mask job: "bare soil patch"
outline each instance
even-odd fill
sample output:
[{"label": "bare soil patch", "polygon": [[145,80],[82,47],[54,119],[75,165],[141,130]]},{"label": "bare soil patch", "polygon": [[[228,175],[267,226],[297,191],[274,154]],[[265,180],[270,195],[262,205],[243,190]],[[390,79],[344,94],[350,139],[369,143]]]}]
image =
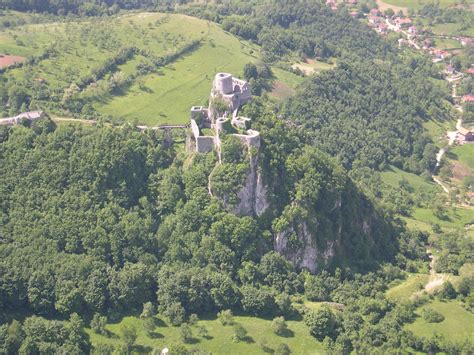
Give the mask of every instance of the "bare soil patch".
[{"label": "bare soil patch", "polygon": [[272,89],[271,94],[274,97],[278,100],[282,100],[295,94],[295,90],[288,86],[288,85],[281,81],[276,81],[273,85]]},{"label": "bare soil patch", "polygon": [[452,175],[453,180],[461,181],[466,177],[472,175],[472,173],[470,169],[465,165],[457,161],[453,161],[452,164],[453,170],[452,168],[453,177]]},{"label": "bare soil patch", "polygon": [[10,55],[6,55],[0,54],[0,69],[2,69],[12,65],[18,63],[24,62],[26,59],[25,57]]}]

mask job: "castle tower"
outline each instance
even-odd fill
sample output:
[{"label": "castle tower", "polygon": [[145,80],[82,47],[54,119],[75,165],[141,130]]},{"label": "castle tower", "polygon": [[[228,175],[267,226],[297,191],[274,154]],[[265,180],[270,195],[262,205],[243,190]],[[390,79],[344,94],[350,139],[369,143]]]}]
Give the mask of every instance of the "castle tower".
[{"label": "castle tower", "polygon": [[214,89],[223,95],[228,94],[232,94],[233,92],[233,79],[231,74],[227,73],[219,73],[215,75],[214,84]]}]

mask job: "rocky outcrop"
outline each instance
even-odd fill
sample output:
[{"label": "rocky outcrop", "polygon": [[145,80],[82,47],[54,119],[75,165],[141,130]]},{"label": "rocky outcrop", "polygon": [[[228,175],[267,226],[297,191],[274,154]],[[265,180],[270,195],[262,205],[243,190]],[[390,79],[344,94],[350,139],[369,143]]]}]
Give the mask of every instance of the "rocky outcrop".
[{"label": "rocky outcrop", "polygon": [[[327,241],[325,246],[318,246],[315,236],[311,232],[306,222],[302,222],[296,229],[293,227],[279,233],[276,233],[274,241],[274,249],[300,268],[305,268],[314,274],[317,270],[319,265],[325,265],[335,254],[335,247],[337,242],[337,238],[332,240]],[[299,247],[292,247],[290,244],[290,239],[295,238]]]},{"label": "rocky outcrop", "polygon": [[233,211],[236,215],[261,216],[269,206],[267,195],[267,189],[263,182],[263,178],[261,172],[258,171],[258,157],[250,157],[250,169],[243,186],[237,193],[238,202]]}]

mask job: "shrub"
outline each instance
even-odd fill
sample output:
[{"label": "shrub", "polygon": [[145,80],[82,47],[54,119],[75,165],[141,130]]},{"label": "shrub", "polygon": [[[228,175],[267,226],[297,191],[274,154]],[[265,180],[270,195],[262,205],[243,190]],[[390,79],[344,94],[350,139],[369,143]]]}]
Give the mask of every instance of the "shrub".
[{"label": "shrub", "polygon": [[232,338],[234,342],[240,342],[240,341],[244,340],[247,335],[247,331],[246,330],[241,324],[237,323],[235,324],[234,325],[234,333],[233,338]]},{"label": "shrub", "polygon": [[305,324],[309,327],[310,334],[316,338],[321,341],[327,336],[331,337],[334,333],[336,325],[336,321],[335,316],[329,308],[325,306],[318,310],[314,311],[308,311],[304,316],[304,320]]},{"label": "shrub", "polygon": [[199,320],[199,319],[198,315],[193,313],[193,314],[190,315],[188,323],[191,325],[196,325]]},{"label": "shrub", "polygon": [[284,317],[277,317],[273,319],[271,326],[272,331],[276,334],[279,335],[284,335],[288,328]]},{"label": "shrub", "polygon": [[456,298],[457,294],[457,293],[451,282],[447,281],[443,284],[443,285],[442,289],[439,291],[438,296],[443,299],[452,299]]},{"label": "shrub", "polygon": [[444,316],[440,313],[431,308],[427,307],[422,311],[422,315],[423,319],[429,323],[438,323],[443,321],[444,320]]},{"label": "shrub", "polygon": [[223,310],[218,313],[217,316],[222,325],[226,326],[229,325],[233,325],[234,323],[233,315],[232,314],[231,310]]},{"label": "shrub", "polygon": [[155,314],[155,309],[152,303],[151,302],[147,302],[143,304],[143,310],[140,316],[140,318],[149,318],[154,316]]},{"label": "shrub", "polygon": [[283,343],[278,346],[279,347],[275,350],[274,354],[277,355],[290,355],[291,353],[290,349],[288,345],[284,343]]},{"label": "shrub", "polygon": [[177,302],[178,303],[174,303],[167,307],[165,311],[164,310],[164,315],[168,317],[172,325],[179,325],[183,323],[184,321],[185,315],[185,311],[181,303]]},{"label": "shrub", "polygon": [[180,336],[181,340],[185,343],[189,343],[192,339],[192,330],[190,326],[187,324],[185,323],[181,325],[180,332]]},{"label": "shrub", "polygon": [[106,331],[105,327],[107,323],[107,317],[103,316],[100,316],[100,314],[96,313],[93,317],[90,324],[92,330],[96,333],[105,335]]}]

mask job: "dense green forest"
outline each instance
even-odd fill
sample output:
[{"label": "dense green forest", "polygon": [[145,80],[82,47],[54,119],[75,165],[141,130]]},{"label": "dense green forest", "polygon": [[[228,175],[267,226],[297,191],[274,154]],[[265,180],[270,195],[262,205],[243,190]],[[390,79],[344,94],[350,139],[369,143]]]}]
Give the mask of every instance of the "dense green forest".
[{"label": "dense green forest", "polygon": [[[241,113],[252,118],[252,128],[262,133],[260,150],[246,149],[239,141],[224,136],[220,153],[199,154],[187,152],[173,137],[159,130],[140,131],[130,123],[115,127],[105,122],[85,100],[62,100],[62,94],[43,83],[40,90],[2,75],[0,99],[14,111],[36,108],[29,103],[49,103],[51,108],[99,118],[97,126],[74,124],[57,125],[48,118],[0,129],[0,354],[33,354],[132,353],[138,330],[125,326],[116,345],[94,348],[84,327],[113,340],[105,327],[108,321],[118,322],[126,315],[140,315],[151,335],[155,325],[146,321],[158,313],[181,331],[183,343],[191,345],[189,332],[198,317],[218,317],[223,326],[233,324],[235,342],[243,341],[246,331],[232,322],[232,313],[274,319],[276,332],[285,333],[285,319],[303,322],[311,336],[320,341],[327,353],[388,353],[405,351],[467,353],[473,348],[472,340],[458,341],[440,336],[417,336],[405,327],[418,319],[417,309],[435,300],[458,303],[470,313],[474,308],[474,279],[461,273],[463,266],[473,262],[473,243],[458,233],[446,233],[435,225],[436,239],[426,232],[409,230],[403,219],[416,206],[431,206],[437,198],[433,192],[414,197],[407,180],[392,188],[381,181],[379,172],[391,166],[427,176],[435,169],[437,149],[422,125],[433,118],[442,122],[449,117],[448,90],[438,83],[439,72],[427,58],[398,50],[394,44],[349,16],[346,8],[334,12],[317,1],[285,2],[233,1],[203,5],[169,1],[92,3],[88,1],[0,2],[3,7],[61,15],[115,15],[120,9],[143,8],[184,13],[220,23],[224,30],[260,45],[262,62],[246,65],[242,73],[259,95]],[[436,269],[459,277],[455,286],[447,281],[438,293],[399,302],[386,296],[389,288],[412,273],[427,273],[429,262],[426,247],[441,250]],[[267,97],[273,79],[270,66],[291,70],[289,64],[304,57],[337,62],[335,69],[303,79],[294,96],[278,104]],[[238,202],[236,195],[255,160],[264,182],[269,206],[262,215],[236,215],[231,208]],[[312,274],[294,257],[313,244],[325,253],[317,254]],[[138,54],[124,47],[97,77]],[[422,315],[431,323],[440,323],[442,316],[428,308]],[[82,87],[98,78],[91,76],[78,78],[74,84]],[[277,239],[287,238],[284,251],[277,252]],[[171,354],[185,354],[187,349],[176,345]],[[160,56],[154,66],[163,67],[170,63]],[[306,307],[306,302],[319,303],[316,309]],[[440,216],[444,207],[439,203]]]},{"label": "dense green forest", "polygon": [[[1,159],[2,222],[0,251],[2,276],[0,286],[2,320],[8,322],[17,311],[67,319],[60,322],[28,317],[22,326],[15,322],[2,329],[3,351],[15,353],[19,347],[27,353],[43,352],[46,346],[52,351],[81,352],[88,347],[81,325],[95,314],[106,314],[113,319],[126,309],[139,311],[145,302],[159,303],[159,312],[168,317],[173,324],[182,324],[192,312],[200,314],[226,309],[241,310],[255,315],[292,317],[295,311],[291,298],[304,293],[309,299],[342,302],[353,310],[335,318],[332,312],[305,313],[305,321],[318,340],[327,337],[327,347],[336,351],[343,349],[369,349],[373,346],[425,348],[448,346],[441,340],[421,340],[399,331],[401,325],[414,317],[412,308],[402,308],[385,300],[381,291],[407,267],[407,261],[424,258],[424,234],[404,234],[397,240],[386,240],[389,220],[381,221],[370,239],[364,239],[362,232],[354,233],[358,219],[368,214],[374,207],[359,211],[362,201],[343,169],[336,162],[313,148],[300,149],[295,130],[287,128],[273,116],[263,115],[259,125],[269,127],[265,137],[266,153],[262,158],[272,176],[284,175],[285,187],[275,183],[279,201],[286,194],[293,201],[272,224],[249,216],[239,217],[226,211],[218,199],[210,197],[206,189],[207,179],[216,157],[211,154],[194,156],[192,166],[184,167],[183,154],[177,154],[162,136],[153,131],[141,133],[129,128],[117,129],[105,127],[90,128],[67,126],[58,128],[49,120],[38,121],[30,128],[20,126],[2,130]],[[336,264],[345,265],[346,269],[313,277],[300,272],[282,256],[272,251],[271,231],[306,213],[329,225],[332,218],[344,218],[341,252],[347,251]],[[340,194],[347,204],[339,217],[327,212],[335,197]],[[395,263],[363,276],[354,272],[357,268],[372,269],[377,258]],[[376,318],[356,323],[348,318],[366,312]],[[355,335],[350,324],[361,324],[367,324]],[[230,163],[235,157],[230,152],[224,154]],[[326,329],[316,325],[322,322],[329,322]]]}]

